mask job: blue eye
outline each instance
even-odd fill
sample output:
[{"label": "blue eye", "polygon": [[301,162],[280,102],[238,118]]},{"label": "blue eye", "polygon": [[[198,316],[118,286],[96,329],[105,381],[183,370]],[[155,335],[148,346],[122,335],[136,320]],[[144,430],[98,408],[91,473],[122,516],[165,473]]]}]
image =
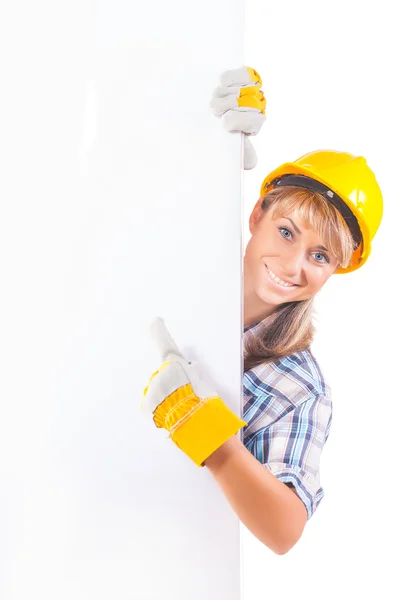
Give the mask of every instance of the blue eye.
[{"label": "blue eye", "polygon": [[[278,227],[278,228],[281,233],[283,238],[290,239],[290,235],[291,237],[292,235],[292,233],[289,229],[285,227]],[[285,235],[284,232],[288,233],[289,235],[289,236]]]},{"label": "blue eye", "polygon": [[[323,253],[317,252],[315,254],[317,261],[318,262],[322,263],[323,262],[329,263],[330,262],[328,257],[327,255]],[[318,256],[323,257],[324,261],[319,260],[317,257]]]}]

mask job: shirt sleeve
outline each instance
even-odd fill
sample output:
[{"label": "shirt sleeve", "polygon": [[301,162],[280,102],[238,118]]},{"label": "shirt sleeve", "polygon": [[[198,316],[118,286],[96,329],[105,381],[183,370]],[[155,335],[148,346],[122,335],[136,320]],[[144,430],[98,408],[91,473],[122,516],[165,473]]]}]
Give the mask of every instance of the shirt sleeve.
[{"label": "shirt sleeve", "polygon": [[332,418],[332,404],[329,396],[319,395],[299,404],[270,425],[259,430],[252,435],[248,450],[278,478],[284,483],[292,483],[298,495],[305,505],[308,521],[313,514],[324,496],[324,491],[320,484],[319,468],[321,454],[325,443],[329,435]]}]

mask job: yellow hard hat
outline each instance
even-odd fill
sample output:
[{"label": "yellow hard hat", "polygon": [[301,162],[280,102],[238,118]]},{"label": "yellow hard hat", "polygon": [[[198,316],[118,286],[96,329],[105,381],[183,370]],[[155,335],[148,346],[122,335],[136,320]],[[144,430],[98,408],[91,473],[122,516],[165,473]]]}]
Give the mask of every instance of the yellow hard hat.
[{"label": "yellow hard hat", "polygon": [[265,196],[267,192],[276,187],[292,185],[309,189],[320,193],[336,207],[344,218],[351,232],[357,246],[353,253],[352,260],[347,268],[340,267],[334,272],[339,274],[353,271],[361,267],[368,259],[371,249],[371,243],[381,223],[383,211],[383,201],[382,194],[373,172],[368,166],[365,158],[338,151],[325,150],[308,153],[291,163],[285,163],[270,173],[264,180],[261,187],[261,196]]}]

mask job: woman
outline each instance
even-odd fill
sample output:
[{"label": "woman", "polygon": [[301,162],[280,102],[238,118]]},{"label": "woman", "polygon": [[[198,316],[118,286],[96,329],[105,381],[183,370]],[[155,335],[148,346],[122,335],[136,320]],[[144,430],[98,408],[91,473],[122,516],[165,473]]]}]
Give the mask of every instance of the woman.
[{"label": "woman", "polygon": [[[239,518],[254,535],[277,554],[284,554],[298,541],[307,521],[315,511],[323,496],[319,473],[320,456],[330,430],[332,411],[330,389],[310,348],[313,337],[312,303],[315,296],[332,274],[350,272],[361,267],[370,255],[371,243],[382,219],[382,196],[374,176],[364,158],[333,151],[311,152],[292,163],[286,163],[268,175],[261,185],[261,195],[252,212],[249,223],[251,236],[244,256],[244,420],[240,419],[225,405],[207,376],[197,364],[187,361],[179,351],[160,320],[152,326],[164,361],[160,369],[153,374],[144,393],[143,407],[152,415],[156,426],[165,428],[176,445],[198,465],[206,466],[213,475]],[[241,430],[242,440],[235,436]],[[254,110],[254,101],[247,105]]]}]

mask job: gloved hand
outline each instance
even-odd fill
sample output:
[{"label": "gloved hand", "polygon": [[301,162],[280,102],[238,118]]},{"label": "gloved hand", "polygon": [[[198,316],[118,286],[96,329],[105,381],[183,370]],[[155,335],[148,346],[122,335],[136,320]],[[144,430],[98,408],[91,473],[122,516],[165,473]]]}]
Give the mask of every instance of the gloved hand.
[{"label": "gloved hand", "polygon": [[253,69],[249,67],[241,67],[241,68],[224,72],[220,77],[221,86],[214,90],[210,106],[216,116],[222,116],[223,126],[229,131],[240,131],[244,133],[244,169],[249,170],[255,167],[257,163],[257,156],[248,136],[254,136],[259,132],[266,119],[265,112],[266,100],[261,89],[262,83],[260,75]]},{"label": "gloved hand", "polygon": [[170,437],[177,446],[199,466],[203,466],[204,461],[227,440],[238,432],[240,428],[247,424],[228,408],[219,396],[210,377],[202,371],[199,364],[193,361],[187,361],[176,345],[165,326],[163,319],[157,318],[152,322],[151,331],[155,342],[160,352],[163,363],[159,369],[153,373],[145,390],[141,408],[151,415],[156,426],[170,432]]}]

